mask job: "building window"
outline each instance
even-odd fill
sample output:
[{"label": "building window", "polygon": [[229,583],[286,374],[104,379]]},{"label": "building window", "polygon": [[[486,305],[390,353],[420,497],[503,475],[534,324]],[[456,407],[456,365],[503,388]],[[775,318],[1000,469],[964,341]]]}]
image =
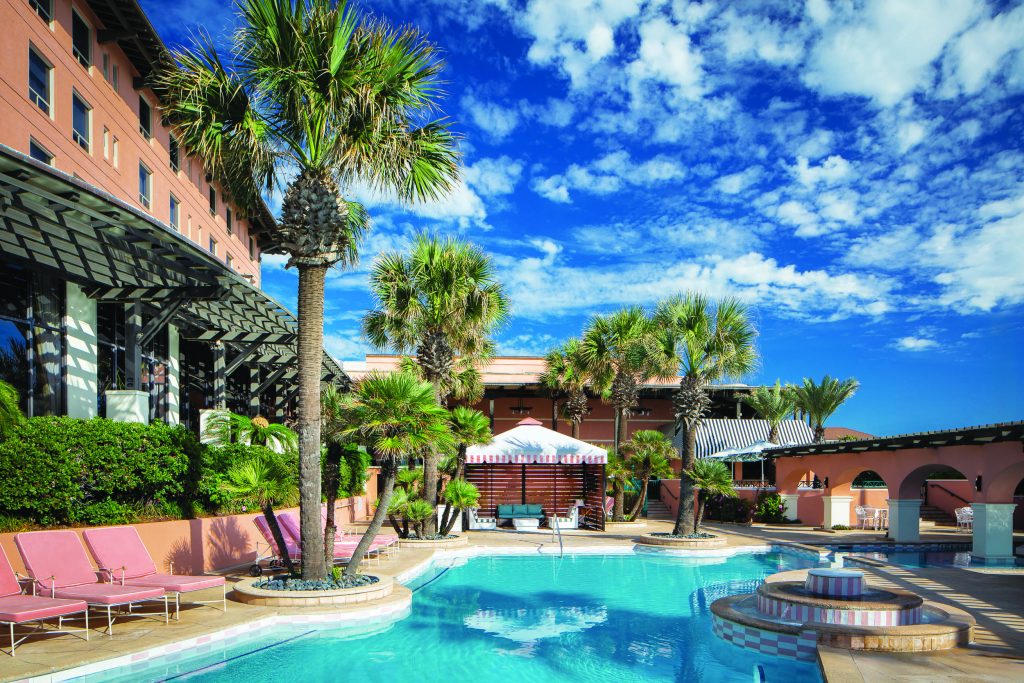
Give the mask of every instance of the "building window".
[{"label": "building window", "polygon": [[211,185],[209,188],[209,204],[211,216],[216,214],[217,197],[215,188]]},{"label": "building window", "polygon": [[0,362],[0,379],[11,384],[17,390],[22,410],[29,416],[58,415],[64,413],[64,279],[35,273],[9,261],[0,271],[0,345],[4,362]]},{"label": "building window", "polygon": [[170,225],[179,231],[179,203],[175,196],[172,194],[169,201],[169,219]]},{"label": "building window", "polygon": [[103,132],[103,155],[104,159],[109,159],[109,136],[110,138],[109,129],[104,125]]},{"label": "building window", "polygon": [[139,131],[148,141],[151,137],[152,125],[152,111],[148,102],[144,97],[140,95],[139,100]]},{"label": "building window", "polygon": [[42,19],[48,23],[52,20],[52,0],[29,0],[29,4]]},{"label": "building window", "polygon": [[233,213],[231,207],[226,207],[226,211],[225,215],[226,225],[227,232],[229,236],[233,234]]},{"label": "building window", "polygon": [[72,11],[72,51],[73,55],[84,67],[89,68],[91,64],[91,30],[89,26],[76,11]]},{"label": "building window", "polygon": [[174,135],[170,135],[168,147],[169,151],[170,166],[173,171],[178,172],[180,165],[180,154],[178,141]]},{"label": "building window", "polygon": [[119,93],[119,64],[113,64],[111,68],[111,75],[110,82],[115,93]]},{"label": "building window", "polygon": [[217,249],[218,245],[217,240],[210,236],[209,243],[209,252],[215,256],[217,255]]},{"label": "building window", "polygon": [[229,270],[234,270],[233,259],[231,255],[227,255],[226,258],[226,264]]},{"label": "building window", "polygon": [[109,53],[105,52],[101,56],[102,71],[104,79],[109,82],[110,78],[110,57]]},{"label": "building window", "polygon": [[33,139],[30,138],[29,153],[32,158],[48,165],[53,165],[53,155]]},{"label": "building window", "polygon": [[152,173],[144,164],[140,163],[139,168],[139,200],[142,206],[148,210],[151,206],[152,186]]},{"label": "building window", "polygon": [[50,89],[52,70],[50,64],[39,55],[31,46],[29,52],[29,73],[28,77],[29,93],[29,99],[45,113],[50,114]]},{"label": "building window", "polygon": [[112,161],[114,168],[118,168],[119,164],[119,143],[118,138],[114,135],[112,142]]},{"label": "building window", "polygon": [[75,93],[73,93],[72,109],[73,117],[73,127],[72,138],[77,143],[86,151],[90,151],[91,108]]}]

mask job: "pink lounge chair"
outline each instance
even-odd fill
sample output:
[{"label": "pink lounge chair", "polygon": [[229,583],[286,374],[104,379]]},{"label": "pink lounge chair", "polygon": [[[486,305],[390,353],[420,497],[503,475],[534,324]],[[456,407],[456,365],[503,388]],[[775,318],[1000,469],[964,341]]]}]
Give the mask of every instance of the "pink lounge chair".
[{"label": "pink lounge chair", "polygon": [[[281,569],[284,565],[280,551],[264,515],[258,515],[252,520],[266,543],[265,550],[258,542],[256,547],[257,556],[255,562],[250,568],[249,572],[251,576],[259,576],[262,572],[261,562],[268,559],[270,569]],[[286,551],[293,562],[299,562],[301,558],[301,549],[298,544],[291,540],[286,532],[282,529],[286,547]]]},{"label": "pink lounge chair", "polygon": [[[378,533],[374,540],[374,546],[387,548],[390,553],[393,549],[397,552],[400,548],[398,535],[391,533]],[[336,541],[358,542],[361,535],[356,533],[348,533],[338,525],[336,533]],[[326,526],[326,506],[321,508],[321,522]]]},{"label": "pink lounge chair", "polygon": [[[278,516],[278,520],[287,542],[294,543],[297,548],[301,546],[300,537],[301,539],[299,524],[295,517],[289,513],[283,513]],[[351,560],[353,552],[358,543],[340,540],[336,540],[334,547],[334,562],[346,563]]]},{"label": "pink lounge chair", "polygon": [[49,593],[49,597],[85,601],[91,607],[105,609],[107,615],[108,635],[112,635],[113,617],[112,608],[127,606],[130,614],[133,604],[163,599],[165,623],[169,622],[169,610],[167,596],[163,588],[122,585],[99,582],[98,572],[92,567],[84,547],[75,532],[67,530],[55,530],[21,533],[15,535],[15,542],[36,588]]},{"label": "pink lounge chair", "polygon": [[[3,550],[0,547],[0,624],[6,623],[10,632],[11,657],[15,656],[16,646],[32,635],[50,635],[68,633],[84,633],[84,639],[88,641],[88,604],[82,600],[61,599],[22,594],[22,588],[10,562]],[[84,614],[85,626],[81,629],[64,629],[63,624],[65,616],[79,613]],[[15,640],[15,625],[29,624],[34,622],[38,624],[36,628]],[[58,625],[56,629],[44,629],[42,621],[58,617]]]},{"label": "pink lounge chair", "polygon": [[159,573],[136,528],[131,526],[120,526],[85,530],[83,536],[86,544],[95,559],[100,570],[108,573],[109,581],[125,586],[134,586],[160,588],[174,596],[176,611],[176,620],[180,618],[181,594],[219,587],[223,588],[221,601],[193,601],[193,604],[212,604],[219,602],[226,613],[226,580],[219,576],[202,576],[178,575],[171,573]]}]

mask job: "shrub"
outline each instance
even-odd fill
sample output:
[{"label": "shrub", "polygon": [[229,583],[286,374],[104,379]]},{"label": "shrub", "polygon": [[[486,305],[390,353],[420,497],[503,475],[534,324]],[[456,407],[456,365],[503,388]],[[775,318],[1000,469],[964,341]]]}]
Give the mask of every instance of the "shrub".
[{"label": "shrub", "polygon": [[136,522],[140,517],[139,511],[131,506],[108,499],[104,501],[89,504],[83,510],[79,520],[90,526],[97,526],[130,524]]},{"label": "shrub", "polygon": [[[336,494],[338,498],[345,498],[359,495],[363,493],[368,474],[368,468],[371,462],[371,456],[364,450],[353,444],[335,445],[331,444],[330,448],[338,448],[340,452],[339,473],[339,486]],[[326,458],[327,448],[323,452],[322,457]],[[328,494],[325,489],[324,494]]]},{"label": "shrub", "polygon": [[297,478],[298,466],[297,453],[291,451],[281,454],[263,446],[254,446],[237,443],[233,443],[221,446],[210,446],[206,448],[202,458],[202,476],[199,483],[197,502],[210,511],[219,510],[230,512],[239,512],[244,507],[250,507],[246,502],[227,492],[224,485],[230,481],[227,472],[234,466],[256,456],[264,457],[280,464]]},{"label": "shrub", "polygon": [[705,515],[708,519],[726,522],[746,523],[750,521],[753,510],[753,503],[747,499],[717,495],[709,498],[706,505]]},{"label": "shrub", "polygon": [[758,494],[754,510],[754,520],[761,522],[775,524],[781,523],[785,521],[785,514],[786,508],[784,500],[781,495],[762,491]]},{"label": "shrub", "polygon": [[125,519],[129,507],[172,502],[187,503],[190,510],[203,449],[193,435],[183,427],[171,427],[159,422],[148,425],[118,422],[98,418],[87,420],[63,417],[40,417],[27,420],[14,428],[0,444],[0,512],[46,525],[57,525],[96,520],[109,524],[111,517]]}]

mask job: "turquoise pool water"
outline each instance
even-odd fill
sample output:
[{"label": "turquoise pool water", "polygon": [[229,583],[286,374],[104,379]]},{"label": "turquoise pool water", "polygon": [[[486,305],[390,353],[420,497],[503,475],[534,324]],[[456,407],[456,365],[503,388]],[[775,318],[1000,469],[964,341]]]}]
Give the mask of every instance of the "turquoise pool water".
[{"label": "turquoise pool water", "polygon": [[[956,567],[965,568],[973,566],[986,566],[972,558],[970,551],[941,551],[929,550],[927,551],[902,551],[886,552],[868,551],[844,553],[850,557],[864,557],[890,563],[909,568],[944,567]],[[1015,566],[1024,569],[1024,564],[1018,559]]]},{"label": "turquoise pool water", "polygon": [[711,601],[729,593],[749,592],[769,573],[809,566],[809,562],[777,552],[717,559],[687,559],[640,555],[604,556],[544,556],[475,558],[450,567],[436,567],[409,586],[415,590],[412,613],[395,623],[353,627],[281,627],[256,638],[175,662],[154,662],[132,670],[122,669],[79,681],[196,681],[221,683],[343,680],[379,682],[511,683],[533,681],[564,683],[647,681],[758,681],[758,666],[766,681],[820,681],[817,666],[763,655],[723,642],[713,635],[709,607]]}]

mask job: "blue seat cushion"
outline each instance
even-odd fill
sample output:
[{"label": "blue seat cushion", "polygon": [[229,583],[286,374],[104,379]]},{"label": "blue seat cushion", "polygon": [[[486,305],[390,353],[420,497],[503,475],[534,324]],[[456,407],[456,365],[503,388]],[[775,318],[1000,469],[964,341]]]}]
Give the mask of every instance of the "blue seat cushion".
[{"label": "blue seat cushion", "polygon": [[538,517],[542,516],[542,504],[527,504],[525,512],[529,515]]},{"label": "blue seat cushion", "polygon": [[502,518],[510,518],[513,513],[513,505],[504,504],[502,505],[498,505],[497,510],[497,517]]},{"label": "blue seat cushion", "polygon": [[513,505],[512,512],[513,516],[523,516],[529,514],[528,505],[518,504]]}]

